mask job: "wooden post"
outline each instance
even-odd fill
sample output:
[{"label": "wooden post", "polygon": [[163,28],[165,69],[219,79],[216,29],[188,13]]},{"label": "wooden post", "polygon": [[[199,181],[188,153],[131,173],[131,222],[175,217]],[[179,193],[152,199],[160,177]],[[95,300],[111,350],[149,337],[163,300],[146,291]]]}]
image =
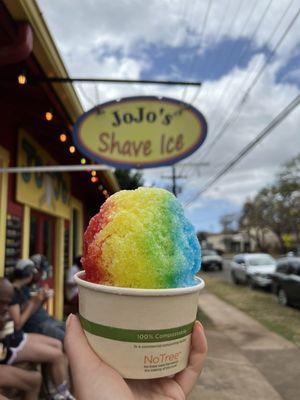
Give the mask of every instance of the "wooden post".
[{"label": "wooden post", "polygon": [[22,251],[21,256],[24,260],[24,258],[29,258],[30,242],[30,208],[26,203],[23,207],[23,214],[22,233]]},{"label": "wooden post", "polygon": [[54,274],[55,282],[54,286],[55,292],[55,301],[54,314],[57,319],[62,319],[63,315],[64,295],[64,218],[60,217],[56,219],[55,230],[55,253]]},{"label": "wooden post", "polygon": [[[8,181],[8,174],[3,172],[0,176],[0,239],[1,237],[0,246],[0,276],[1,278],[4,274],[5,250],[6,228],[7,206]],[[9,152],[0,146],[0,167],[8,167],[9,163]]]}]

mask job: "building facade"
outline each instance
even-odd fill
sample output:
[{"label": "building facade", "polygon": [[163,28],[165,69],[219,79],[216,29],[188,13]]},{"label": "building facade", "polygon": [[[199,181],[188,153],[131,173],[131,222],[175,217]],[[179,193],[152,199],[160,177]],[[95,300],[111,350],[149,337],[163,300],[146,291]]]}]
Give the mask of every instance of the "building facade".
[{"label": "building facade", "polygon": [[[74,165],[80,164],[82,157],[73,145],[71,135],[72,126],[77,118],[83,111],[73,86],[69,83],[65,84],[51,83],[47,81],[47,77],[68,77],[67,72],[35,1],[29,0],[16,1],[4,0],[0,2],[0,168],[33,166]],[[82,253],[82,243],[83,231],[90,217],[96,212],[107,197],[119,189],[116,179],[110,171],[102,171],[91,178],[91,170],[79,172],[0,172],[0,276],[12,274],[17,259],[26,258],[37,253],[45,255],[52,266],[49,270],[45,282],[54,288],[55,294],[54,301],[48,305],[50,311],[58,318],[62,318],[64,294],[64,270],[72,265],[74,258]],[[89,160],[85,160],[88,169]]]}]

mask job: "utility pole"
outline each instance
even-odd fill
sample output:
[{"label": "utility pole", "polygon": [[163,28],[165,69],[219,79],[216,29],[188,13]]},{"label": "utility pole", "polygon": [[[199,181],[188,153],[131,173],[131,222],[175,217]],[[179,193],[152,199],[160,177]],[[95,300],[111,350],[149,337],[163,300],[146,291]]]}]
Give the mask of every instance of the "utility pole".
[{"label": "utility pole", "polygon": [[[171,179],[172,181],[172,192],[176,197],[178,193],[177,179],[185,179],[188,177],[185,175],[177,175],[176,172],[176,166],[174,165],[172,165],[172,175],[170,176],[164,176],[161,178],[166,179]],[[177,166],[183,167],[186,166],[188,167],[195,166],[206,166],[210,164],[208,163],[203,163],[184,163]]]},{"label": "utility pole", "polygon": [[176,170],[174,164],[172,167],[172,191],[175,196],[177,196],[176,178]]}]

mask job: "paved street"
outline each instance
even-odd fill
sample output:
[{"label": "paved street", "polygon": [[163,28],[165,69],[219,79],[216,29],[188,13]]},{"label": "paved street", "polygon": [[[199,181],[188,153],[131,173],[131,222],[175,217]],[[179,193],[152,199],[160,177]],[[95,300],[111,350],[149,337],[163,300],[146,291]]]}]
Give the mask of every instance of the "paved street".
[{"label": "paved street", "polygon": [[230,274],[230,263],[232,259],[231,257],[223,257],[223,270],[221,271],[213,271],[209,272],[214,275],[213,276],[221,279],[228,282],[232,282]]},{"label": "paved street", "polygon": [[298,400],[300,391],[299,371],[300,349],[290,342],[270,331],[247,315],[209,293],[205,292],[200,296],[199,305],[203,312],[210,317],[216,328],[207,330],[209,349],[208,356],[203,373],[199,380],[199,383],[189,397],[189,400],[241,400]]}]

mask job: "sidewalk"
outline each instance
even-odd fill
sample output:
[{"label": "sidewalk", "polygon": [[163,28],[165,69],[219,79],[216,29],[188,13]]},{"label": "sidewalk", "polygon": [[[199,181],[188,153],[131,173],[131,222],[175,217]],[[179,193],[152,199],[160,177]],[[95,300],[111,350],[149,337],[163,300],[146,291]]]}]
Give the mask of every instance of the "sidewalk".
[{"label": "sidewalk", "polygon": [[213,295],[207,292],[200,295],[199,306],[212,321],[216,328],[207,330],[207,335],[209,347],[209,351],[206,363],[198,385],[190,396],[189,400],[272,400],[298,400],[300,391],[299,369],[300,349],[285,339],[269,331],[259,323],[247,315]]}]

